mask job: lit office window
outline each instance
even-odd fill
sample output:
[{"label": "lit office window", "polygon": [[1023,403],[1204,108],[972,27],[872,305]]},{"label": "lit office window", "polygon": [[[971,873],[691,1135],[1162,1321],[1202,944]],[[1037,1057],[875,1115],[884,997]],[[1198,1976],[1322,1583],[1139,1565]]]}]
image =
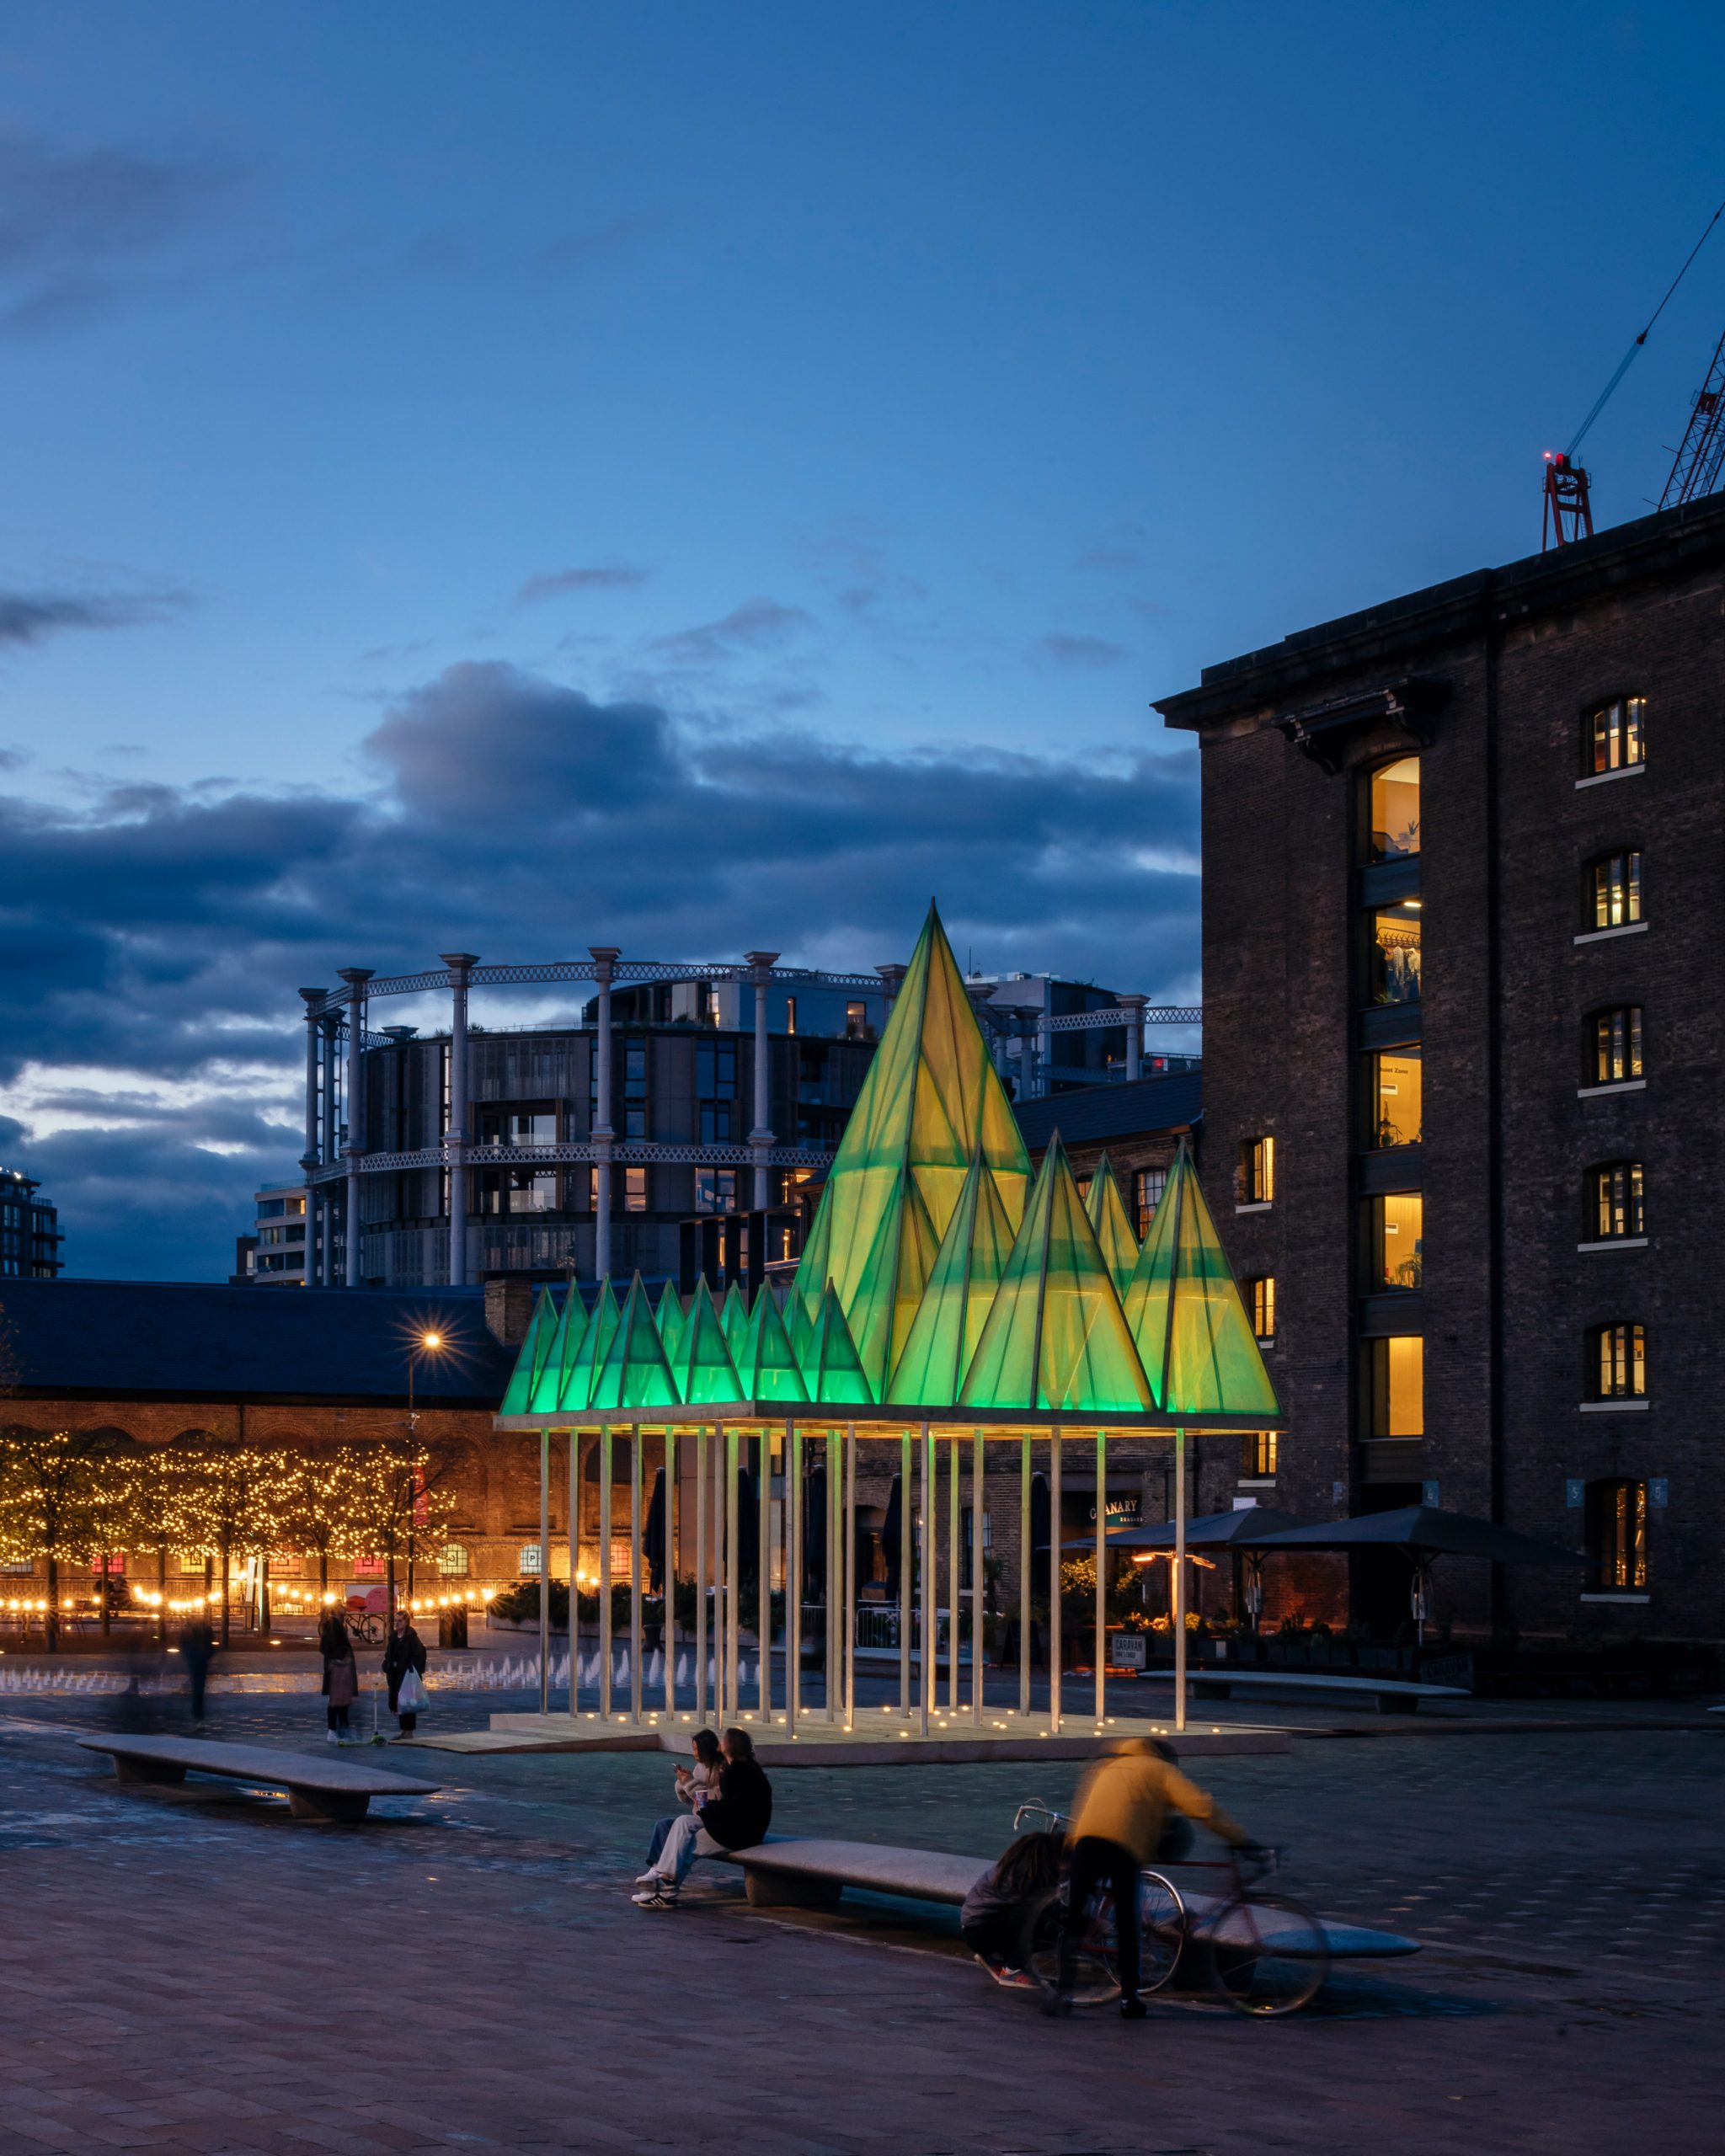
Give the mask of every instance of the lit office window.
[{"label": "lit office window", "polygon": [[1590,1168],[1586,1177],[1585,1226],[1589,1239],[1598,1240],[1642,1237],[1645,1233],[1643,1166],[1639,1161],[1616,1161]]},{"label": "lit office window", "polygon": [[1591,715],[1586,730],[1587,771],[1593,776],[1639,765],[1645,760],[1645,697],[1632,696],[1615,700],[1596,708]]},{"label": "lit office window", "polygon": [[1627,849],[1603,857],[1591,864],[1588,875],[1589,927],[1597,930],[1637,923],[1642,918],[1642,855],[1639,849]]},{"label": "lit office window", "polygon": [[1278,1433],[1274,1432],[1247,1433],[1242,1440],[1242,1478],[1247,1480],[1273,1480],[1278,1472]]},{"label": "lit office window", "polygon": [[628,1167],[623,1170],[624,1190],[624,1209],[628,1212],[641,1213],[648,1210],[648,1170],[644,1167]]},{"label": "lit office window", "polygon": [[1135,1205],[1138,1240],[1141,1243],[1147,1235],[1157,1206],[1166,1187],[1167,1170],[1161,1167],[1136,1170],[1135,1178]]},{"label": "lit office window", "polygon": [[1370,915],[1372,937],[1369,956],[1370,1000],[1378,1004],[1398,1005],[1417,1002],[1421,1000],[1421,901],[1409,899],[1394,905],[1380,908]]},{"label": "lit office window", "polygon": [[1644,1326],[1637,1321],[1618,1321],[1594,1327],[1590,1336],[1589,1372],[1594,1398],[1601,1401],[1644,1397],[1648,1388]]},{"label": "lit office window", "polygon": [[1242,1141],[1238,1182],[1241,1203],[1268,1203],[1274,1201],[1275,1192],[1274,1138],[1270,1135],[1262,1135]]},{"label": "lit office window", "polygon": [[1254,1335],[1261,1344],[1273,1344],[1275,1333],[1276,1306],[1276,1288],[1274,1276],[1258,1276],[1249,1282]]},{"label": "lit office window", "polygon": [[1374,862],[1416,857],[1420,851],[1420,763],[1418,756],[1407,756],[1376,769],[1370,778],[1370,857]]},{"label": "lit office window", "polygon": [[1598,1085],[1621,1083],[1643,1076],[1642,1006],[1620,1005],[1596,1013],[1589,1022],[1590,1067],[1589,1082]]}]

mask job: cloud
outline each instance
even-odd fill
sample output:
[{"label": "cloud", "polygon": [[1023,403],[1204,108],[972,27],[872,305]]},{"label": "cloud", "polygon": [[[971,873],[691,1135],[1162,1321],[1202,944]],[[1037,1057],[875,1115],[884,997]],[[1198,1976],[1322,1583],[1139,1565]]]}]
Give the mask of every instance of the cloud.
[{"label": "cloud", "polygon": [[295,1099],[304,1040],[297,987],[333,985],[340,965],[416,972],[446,949],[471,948],[492,962],[558,957],[608,940],[633,956],[681,960],[777,945],[789,962],[867,965],[905,957],[933,892],[956,939],[1001,967],[1047,968],[1165,995],[1194,972],[1198,960],[1197,760],[1189,745],[1069,760],[973,746],[892,754],[783,723],[739,732],[648,698],[606,701],[501,664],[466,661],[393,702],[363,745],[368,792],[97,783],[74,808],[0,790],[0,958],[15,1019],[0,1043],[0,1115],[22,1128],[8,1161],[40,1176],[62,1211],[67,1263],[76,1272],[225,1278],[258,1182],[290,1176],[300,1147]]},{"label": "cloud", "polygon": [[649,573],[644,569],[622,565],[570,568],[532,575],[524,581],[516,595],[516,605],[530,605],[571,593],[631,589],[647,583]]},{"label": "cloud", "polygon": [[1125,647],[1094,637],[1050,632],[1039,638],[1029,648],[1031,664],[1098,671],[1115,665],[1130,656]]},{"label": "cloud", "polygon": [[32,646],[67,630],[110,629],[158,622],[184,609],[190,603],[188,594],[169,590],[131,593],[31,592],[0,589],[0,648]]},{"label": "cloud", "polygon": [[571,231],[539,246],[531,256],[531,267],[543,275],[555,276],[657,229],[661,219],[651,213],[623,214],[591,227]]},{"label": "cloud", "polygon": [[811,617],[800,607],[783,606],[765,596],[748,600],[722,619],[655,639],[650,648],[673,663],[693,664],[713,664],[742,654],[781,647],[799,632],[813,626]]}]

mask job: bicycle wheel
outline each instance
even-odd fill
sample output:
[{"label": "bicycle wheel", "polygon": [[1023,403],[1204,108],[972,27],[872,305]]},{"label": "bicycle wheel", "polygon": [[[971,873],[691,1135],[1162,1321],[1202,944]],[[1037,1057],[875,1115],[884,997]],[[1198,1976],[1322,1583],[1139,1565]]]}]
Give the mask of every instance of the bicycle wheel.
[{"label": "bicycle wheel", "polygon": [[[1087,2007],[1108,2004],[1119,1996],[1119,1977],[1108,1951],[1114,1938],[1112,1905],[1104,1895],[1093,1903],[1087,1916],[1084,1934],[1075,1951],[1071,1965],[1071,1999],[1074,2006]],[[1066,1913],[1064,1901],[1055,1901],[1044,1910],[1037,1920],[1027,1965],[1046,1995],[1054,1993],[1059,1985],[1060,1934]]]},{"label": "bicycle wheel", "polygon": [[1205,1969],[1211,1988],[1225,2004],[1245,2016],[1266,2017],[1290,2014],[1311,2003],[1327,1981],[1330,1960],[1326,1932],[1316,1915],[1291,1897],[1252,1889],[1236,1894],[1205,1924],[1202,1935]]},{"label": "bicycle wheel", "polygon": [[1140,1874],[1139,1903],[1140,1923],[1140,1993],[1150,1993],[1163,1988],[1174,1975],[1186,1938],[1186,1911],[1177,1887],[1162,1875],[1146,1870]]}]

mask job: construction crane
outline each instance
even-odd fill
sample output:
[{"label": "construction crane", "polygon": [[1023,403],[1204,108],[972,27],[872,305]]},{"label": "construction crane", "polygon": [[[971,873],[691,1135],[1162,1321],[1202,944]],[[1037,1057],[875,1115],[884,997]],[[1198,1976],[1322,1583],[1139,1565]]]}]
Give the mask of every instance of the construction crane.
[{"label": "construction crane", "polygon": [[1687,430],[1678,449],[1658,505],[1662,510],[1711,494],[1719,487],[1722,465],[1725,465],[1725,335],[1721,336],[1703,385],[1696,398]]}]

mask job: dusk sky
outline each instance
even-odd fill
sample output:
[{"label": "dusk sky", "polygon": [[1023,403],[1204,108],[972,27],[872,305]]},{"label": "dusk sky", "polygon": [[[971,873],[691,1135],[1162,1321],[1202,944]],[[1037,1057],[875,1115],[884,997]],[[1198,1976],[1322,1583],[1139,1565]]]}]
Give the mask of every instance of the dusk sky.
[{"label": "dusk sky", "polygon": [[[1718,104],[1725,15],[1701,6],[982,5],[95,5],[0,11],[0,870],[8,1021],[0,1055],[0,1161],[40,1175],[60,1205],[70,1273],[222,1278],[259,1182],[291,1176],[298,1150],[299,986],[467,947],[493,960],[569,957],[595,941],[668,959],[779,947],[788,962],[866,965],[905,955],[933,892],[963,956],[1188,999],[1199,992],[1196,757],[1146,707],[1214,662],[1392,594],[1537,549],[1541,452],[1565,444],[1725,192]],[[1646,512],[1725,320],[1722,225],[1586,445],[1602,523]]]}]

